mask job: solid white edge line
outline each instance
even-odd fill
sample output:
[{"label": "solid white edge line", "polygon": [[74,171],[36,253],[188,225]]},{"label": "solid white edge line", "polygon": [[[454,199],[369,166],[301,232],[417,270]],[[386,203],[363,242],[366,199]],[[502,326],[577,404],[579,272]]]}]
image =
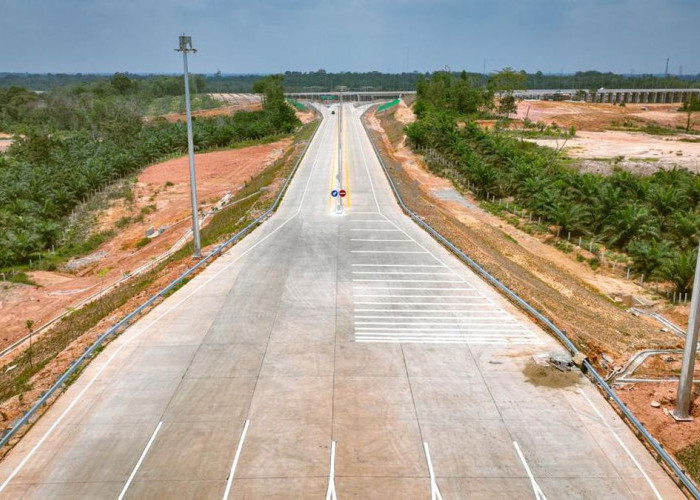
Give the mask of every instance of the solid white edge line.
[{"label": "solid white edge line", "polygon": [[335,473],[335,468],[334,464],[335,458],[336,442],[332,440],[331,445],[330,470],[329,471],[329,481],[327,490],[326,495],[326,500],[337,500],[337,495],[335,487],[334,477]]},{"label": "solid white edge line", "polygon": [[[355,304],[366,305],[422,305],[441,306],[468,305],[476,303],[465,300],[464,301],[454,302],[440,302],[436,301],[430,302],[397,302],[375,301],[356,301]],[[498,312],[504,315],[504,312],[500,311]],[[391,308],[387,310],[392,310]]]},{"label": "solid white edge line", "polygon": [[536,481],[522,452],[516,441],[513,441],[513,444],[520,460],[522,464],[525,469],[529,479],[537,500],[547,500],[544,494]]},{"label": "solid white edge line", "polygon": [[[399,290],[414,290],[419,291],[423,290],[436,291],[475,291],[474,288],[465,287],[461,288],[451,287],[400,287],[390,286],[382,287],[372,286],[358,285],[354,285],[354,290]],[[441,297],[441,295],[437,295],[435,296]],[[501,307],[497,309],[502,310]]]},{"label": "solid white edge line", "polygon": [[458,344],[481,345],[511,346],[514,345],[539,345],[542,343],[537,340],[524,341],[498,340],[470,339],[437,339],[433,338],[417,339],[377,338],[356,338],[355,343],[373,343],[414,344]]},{"label": "solid white edge line", "polygon": [[435,294],[431,295],[398,295],[391,293],[354,293],[354,297],[374,297],[388,299],[409,299],[413,298],[424,299],[430,299],[434,298],[439,299],[477,299],[478,297],[471,295],[439,295]]},{"label": "solid white edge line", "polygon": [[428,445],[427,442],[423,442],[425,454],[428,466],[430,478],[431,494],[431,500],[443,500],[442,496],[440,492],[436,481],[435,476]]},{"label": "solid white edge line", "polygon": [[580,393],[588,403],[614,437],[618,443],[624,450],[641,473],[650,487],[657,499],[662,500],[662,497],[651,479],[638,461],[633,455],[631,451],[623,442],[619,436],[610,425],[599,410],[585,392],[580,387],[579,390]]},{"label": "solid white edge line", "polygon": [[453,273],[438,272],[434,272],[428,271],[424,272],[416,271],[418,272],[394,271],[352,271],[352,274],[371,275],[424,275],[433,276],[446,275],[450,275]]},{"label": "solid white edge line", "polygon": [[[358,320],[361,319],[384,319],[427,320],[444,320],[467,321],[475,319],[492,319],[493,316],[451,316],[419,316],[397,315],[354,315],[354,319]],[[402,312],[400,311],[390,311],[393,312]],[[444,312],[450,312],[449,310]]]},{"label": "solid white edge line", "polygon": [[398,254],[426,254],[429,252],[421,251],[404,251],[384,250],[351,250],[350,253],[378,253],[385,254],[383,253]]},{"label": "solid white edge line", "polygon": [[401,239],[397,240],[395,239],[369,239],[355,238],[351,238],[350,241],[359,242],[408,242],[412,243],[412,241],[407,239]]},{"label": "solid white edge line", "polygon": [[[47,430],[26,456],[15,468],[10,475],[0,486],[1,493],[4,489],[26,464],[65,417],[82,398],[87,391],[102,373],[125,347],[145,333],[161,319],[190,298],[249,253],[281,229],[288,223],[299,215],[304,202],[313,173],[320,157],[320,148],[317,148],[316,157],[312,164],[306,184],[297,211],[277,227],[235,258],[177,302],[162,313],[130,338],[118,345],[115,351],[99,369],[82,390]],[[229,250],[220,256],[224,258],[230,255]],[[133,328],[136,324],[129,327]]]},{"label": "solid white edge line", "polygon": [[227,481],[226,487],[222,499],[227,500],[231,490],[236,469],[240,456],[250,422],[251,421],[247,419],[243,428],[231,467]]},{"label": "solid white edge line", "polygon": [[[456,309],[390,309],[364,308],[355,308],[354,310],[356,313],[361,312],[395,312],[418,313],[425,313],[429,312],[432,313],[437,312],[441,313],[450,312],[459,313],[468,312],[472,312],[472,310],[468,308]],[[514,323],[517,321],[513,321]]]},{"label": "solid white edge line", "polygon": [[122,500],[126,494],[126,493],[136,474],[145,458],[157,435],[163,423],[161,420],[156,427],[147,444],[135,466],[132,471],[119,496],[118,495],[118,500]]},{"label": "solid white edge line", "polygon": [[353,267],[408,267],[431,268],[444,268],[447,267],[443,265],[431,264],[352,264]]}]

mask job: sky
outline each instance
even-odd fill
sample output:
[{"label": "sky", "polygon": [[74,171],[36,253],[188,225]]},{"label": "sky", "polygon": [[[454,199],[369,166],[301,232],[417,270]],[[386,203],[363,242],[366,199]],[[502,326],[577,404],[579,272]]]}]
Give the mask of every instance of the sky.
[{"label": "sky", "polygon": [[181,34],[191,35],[198,52],[190,58],[190,71],[200,73],[277,73],[287,71],[338,71],[424,72],[447,68],[477,72],[499,70],[507,66],[530,72],[569,73],[581,70],[613,71],[619,73],[664,73],[666,61],[670,57],[669,73],[700,74],[700,9],[696,0],[240,0],[0,0],[0,30],[5,45],[0,51],[0,72],[107,73],[175,73],[181,70],[181,56],[173,51]]}]

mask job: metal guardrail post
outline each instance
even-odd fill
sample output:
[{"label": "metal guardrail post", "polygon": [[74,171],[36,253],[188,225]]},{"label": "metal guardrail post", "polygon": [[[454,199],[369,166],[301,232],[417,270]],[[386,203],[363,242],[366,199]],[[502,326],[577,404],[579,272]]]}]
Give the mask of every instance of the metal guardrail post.
[{"label": "metal guardrail post", "polygon": [[[572,355],[579,352],[571,340],[549,319],[494,277],[406,206],[370,132],[363,122],[363,126],[387,179],[391,186],[394,196],[404,212],[420,226],[467,264],[470,268],[503,293],[516,304],[542,324],[562,342]],[[626,406],[588,360],[583,361],[584,372],[590,374],[593,380],[617,406],[620,411],[638,433],[643,436],[649,446],[654,450],[664,463],[676,476],[678,480],[694,498],[700,499],[700,491],[693,482],[670,455]]]}]

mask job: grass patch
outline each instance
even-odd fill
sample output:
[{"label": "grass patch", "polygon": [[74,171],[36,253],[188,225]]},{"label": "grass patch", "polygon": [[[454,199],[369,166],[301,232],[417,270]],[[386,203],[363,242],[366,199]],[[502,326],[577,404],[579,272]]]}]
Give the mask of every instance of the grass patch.
[{"label": "grass patch", "polygon": [[130,224],[132,220],[131,217],[127,216],[123,216],[115,224],[117,228],[123,228]]},{"label": "grass patch", "polygon": [[582,375],[577,371],[562,371],[550,365],[541,365],[532,360],[524,368],[523,373],[526,377],[526,381],[536,386],[543,386],[553,388],[563,388],[575,385],[580,381]]},{"label": "grass patch", "polygon": [[700,479],[700,441],[687,447],[678,452],[676,456],[681,464],[696,482]]},{"label": "grass patch", "polygon": [[156,211],[157,207],[155,204],[149,204],[141,209],[140,213],[143,215],[147,215],[152,213]]},{"label": "grass patch", "polygon": [[152,240],[152,239],[147,237],[143,237],[143,238],[136,242],[135,247],[137,248],[141,248],[149,244]]},{"label": "grass patch", "polygon": [[4,281],[29,285],[36,286],[40,286],[32,280],[24,271],[19,271],[17,272],[13,271],[8,272],[3,272],[2,274],[4,277]]}]

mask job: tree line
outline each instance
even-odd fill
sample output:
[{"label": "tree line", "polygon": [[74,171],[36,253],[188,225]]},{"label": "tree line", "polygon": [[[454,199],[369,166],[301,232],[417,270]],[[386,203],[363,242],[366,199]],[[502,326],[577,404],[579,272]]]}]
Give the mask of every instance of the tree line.
[{"label": "tree line", "polygon": [[[404,129],[412,146],[430,146],[458,166],[456,175],[474,185],[478,195],[512,199],[549,225],[556,226],[562,234],[592,238],[609,248],[626,254],[637,272],[644,273],[646,279],[672,282],[678,292],[687,292],[691,289],[700,227],[700,177],[684,169],[660,170],[649,176],[640,176],[618,168],[609,176],[588,173],[581,174],[554,155],[551,150],[519,139],[506,131],[486,131],[473,121],[495,106],[483,101],[480,106],[459,108],[466,83],[440,74],[420,84],[417,102],[418,120]],[[468,102],[484,96],[485,90],[473,86]]]},{"label": "tree line", "polygon": [[[531,73],[521,70],[517,74],[522,76],[524,89],[569,89],[592,90],[602,88],[700,88],[700,75],[655,75],[651,74],[625,75],[610,72],[584,71],[568,74],[548,74],[538,71]],[[325,91],[345,87],[355,90],[415,90],[419,81],[430,77],[433,72],[419,72],[385,73],[377,71],[359,72],[330,72],[321,69],[309,72],[289,71],[284,72],[285,92],[296,92],[314,90]],[[37,91],[41,91],[100,82],[109,82],[112,76],[96,74],[48,74],[0,73],[0,87],[18,86]],[[192,86],[201,92],[253,93],[255,83],[266,76],[258,74],[226,74],[218,73],[205,75],[193,75],[196,83]],[[182,77],[171,75],[138,75],[124,73],[138,88],[155,95],[182,95]],[[482,73],[467,72],[468,77],[483,85],[497,72]],[[447,71],[455,78],[460,76],[461,71]]]}]

